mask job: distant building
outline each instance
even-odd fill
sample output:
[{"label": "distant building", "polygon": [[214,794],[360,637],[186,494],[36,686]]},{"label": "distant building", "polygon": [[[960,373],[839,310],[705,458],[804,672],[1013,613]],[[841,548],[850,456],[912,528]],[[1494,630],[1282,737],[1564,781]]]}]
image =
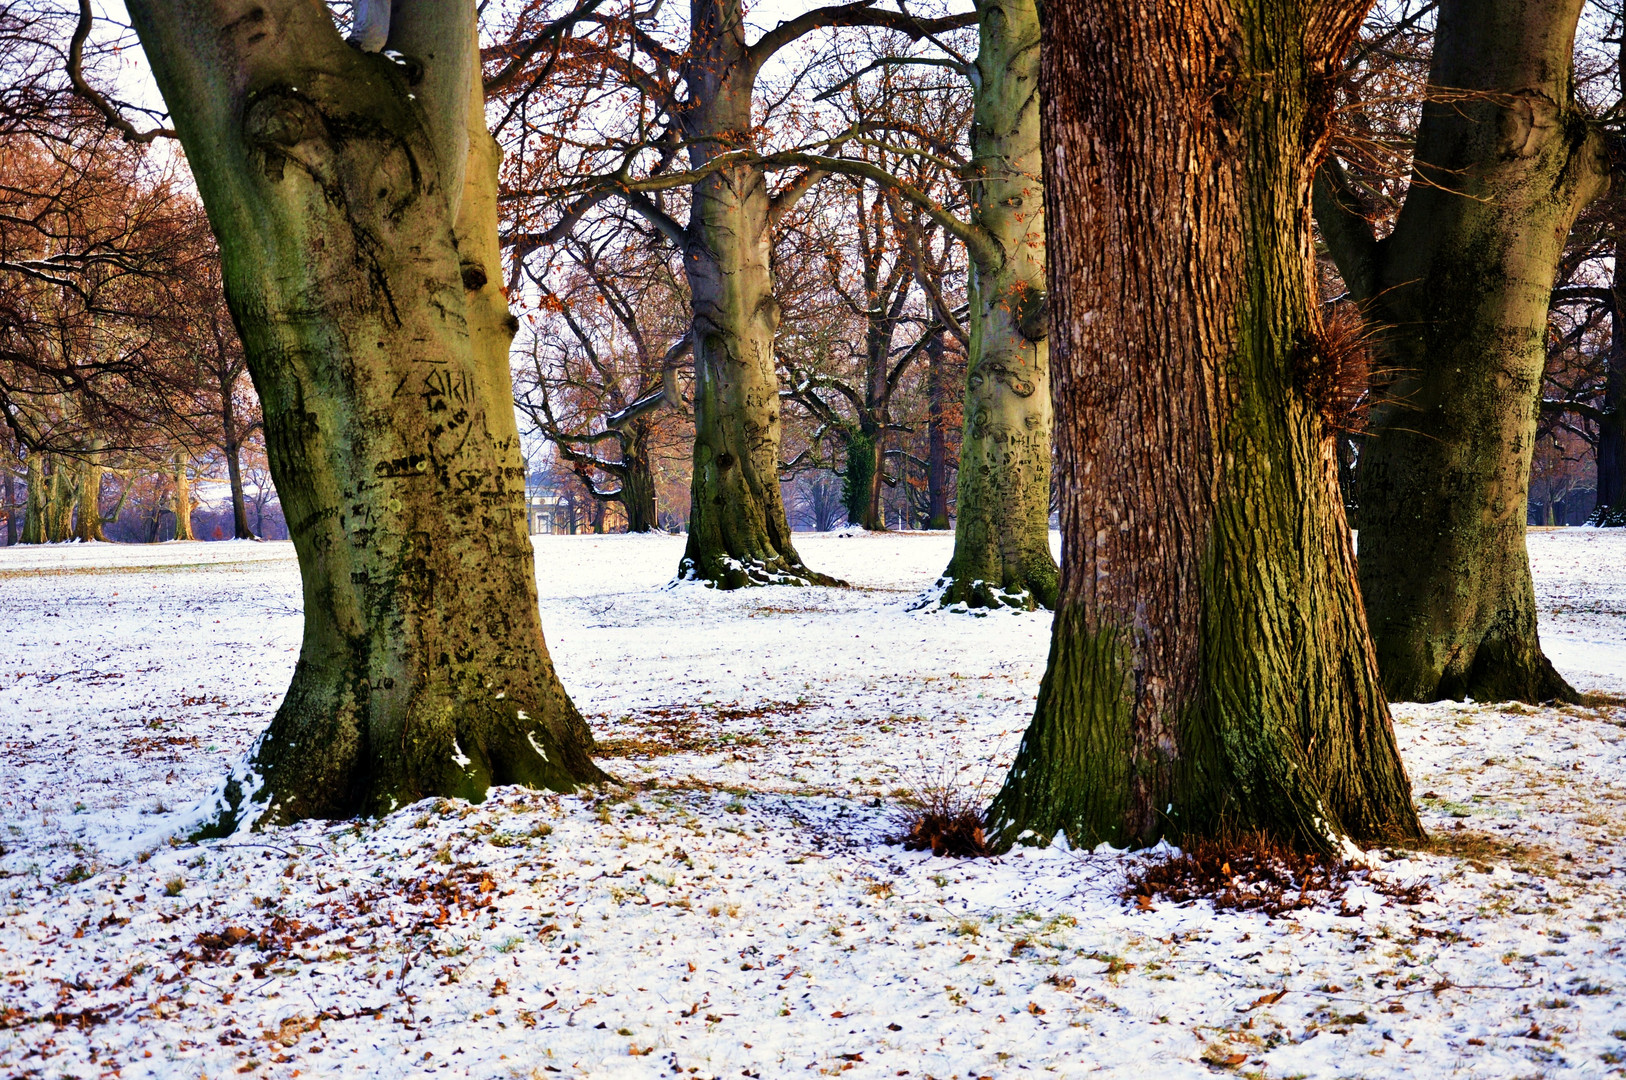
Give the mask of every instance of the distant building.
[{"label": "distant building", "polygon": [[559,494],[549,478],[534,474],[527,488],[526,500],[528,533],[532,535],[568,532],[567,511],[565,501]]}]

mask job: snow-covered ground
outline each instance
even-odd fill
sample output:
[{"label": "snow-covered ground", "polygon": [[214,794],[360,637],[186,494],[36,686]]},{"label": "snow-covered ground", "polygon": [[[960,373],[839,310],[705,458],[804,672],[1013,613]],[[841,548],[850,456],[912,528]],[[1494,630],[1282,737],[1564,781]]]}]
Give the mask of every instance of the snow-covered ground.
[{"label": "snow-covered ground", "polygon": [[1146,857],[1047,849],[960,863],[887,844],[898,793],[947,779],[992,793],[1027,721],[1047,653],[1048,619],[1023,613],[976,618],[906,610],[949,556],[943,534],[797,538],[809,563],[853,582],[854,589],[667,590],[682,538],[540,537],[537,546],[545,629],[560,671],[626,788],[577,798],[499,788],[485,805],[428,802],[379,821],[316,823],[200,846],[161,838],[215,784],[275,709],[297,654],[300,593],[290,548],[280,544],[75,545],[0,552],[0,1076],[769,1077],[835,1074],[951,1079],[1024,1074],[1505,1077],[1618,1074],[1626,1070],[1626,534],[1571,530],[1530,536],[1548,653],[1593,703],[1563,710],[1454,704],[1396,709],[1402,747],[1434,842],[1429,851],[1384,853],[1384,872],[1426,885],[1428,899],[1410,906],[1356,888],[1346,908],[1278,918],[1119,900],[1125,873]]}]

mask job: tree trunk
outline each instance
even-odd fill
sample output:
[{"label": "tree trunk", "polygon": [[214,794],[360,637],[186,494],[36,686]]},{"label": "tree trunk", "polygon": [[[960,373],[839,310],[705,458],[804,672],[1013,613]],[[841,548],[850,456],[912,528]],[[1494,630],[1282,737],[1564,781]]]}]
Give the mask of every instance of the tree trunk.
[{"label": "tree trunk", "polygon": [[8,465],[4,468],[5,482],[4,487],[6,527],[6,546],[14,546],[19,540],[16,519],[16,481],[15,474]]},{"label": "tree trunk", "polygon": [[989,233],[1002,258],[973,263],[970,286],[970,331],[964,425],[959,464],[955,548],[942,582],[942,603],[983,607],[1054,608],[1059,580],[1048,536],[1052,420],[1045,292],[1045,218],[1040,139],[1040,19],[1036,0],[984,0],[978,4],[980,35],[971,148],[976,167],[971,193],[973,222]]},{"label": "tree trunk", "polygon": [[178,453],[174,458],[172,471],[173,485],[173,511],[175,518],[172,539],[176,541],[191,541],[196,539],[191,523],[192,506],[189,471],[190,460],[187,455]]},{"label": "tree trunk", "polygon": [[1359,530],[1358,513],[1358,469],[1360,446],[1355,437],[1347,433],[1339,432],[1334,437],[1337,457],[1341,499],[1345,509],[1346,520],[1352,529]]},{"label": "tree trunk", "polygon": [[654,478],[649,455],[647,424],[635,423],[631,437],[623,439],[622,450],[623,474],[621,478],[621,500],[627,519],[627,532],[632,533],[648,533],[658,528]]},{"label": "tree trunk", "polygon": [[47,514],[47,482],[44,471],[44,456],[36,450],[29,450],[26,460],[26,500],[21,542],[25,544],[47,543],[48,538],[45,526]]},{"label": "tree trunk", "polygon": [[506,355],[515,325],[498,288],[495,211],[497,151],[484,129],[478,89],[472,3],[396,3],[388,43],[408,64],[357,51],[342,43],[324,6],[294,0],[223,0],[202,10],[178,0],[131,0],[130,11],[184,145],[220,243],[227,296],[264,409],[268,453],[300,564],[305,590],[305,637],[291,687],[270,726],[226,785],[205,832],[306,818],[383,812],[432,794],[480,800],[491,783],[520,783],[566,790],[604,776],[590,760],[591,736],[554,674],[542,637]]},{"label": "tree trunk", "polygon": [[1430,80],[1418,135],[1414,179],[1392,234],[1375,242],[1365,221],[1353,221],[1332,166],[1319,186],[1318,217],[1349,288],[1381,329],[1382,368],[1397,374],[1375,389],[1360,475],[1360,582],[1386,691],[1393,701],[1577,699],[1541,651],[1525,538],[1530,468],[1540,401],[1550,294],[1568,233],[1579,211],[1608,186],[1602,143],[1574,102],[1570,60],[1581,0],[1534,4],[1521,0],[1446,0],[1440,5]]},{"label": "tree trunk", "polygon": [[778,481],[781,420],[773,345],[780,309],[772,293],[769,265],[768,195],[761,168],[732,165],[696,185],[685,263],[694,308],[695,428],[690,530],[679,576],[706,581],[726,589],[762,584],[829,583],[830,579],[806,569],[794,547]]},{"label": "tree trunk", "polygon": [[1258,832],[1304,848],[1337,851],[1342,839],[1401,841],[1421,837],[1364,624],[1329,430],[1294,378],[1315,329],[1309,221],[1310,171],[1323,143],[1326,110],[1312,90],[1335,69],[1365,10],[1360,0],[1078,0],[1049,10],[1043,77],[1058,431],[1064,559],[1051,651],[1034,718],[987,819],[999,843],[1048,842],[1060,830],[1076,845],[1147,845],[1161,838]]},{"label": "tree trunk", "polygon": [[161,474],[154,477],[154,498],[150,508],[146,542],[150,544],[159,542],[162,515],[164,511],[162,501],[162,494],[165,477]]},{"label": "tree trunk", "polygon": [[66,542],[74,538],[73,515],[78,498],[79,486],[75,483],[76,471],[69,462],[58,456],[52,455],[50,459],[51,470],[45,519],[48,542]]},{"label": "tree trunk", "polygon": [[[764,170],[753,164],[731,164],[708,175],[691,189],[690,219],[684,234],[684,261],[693,310],[695,434],[688,541],[678,575],[727,589],[764,584],[831,584],[834,580],[806,568],[794,547],[778,479],[781,418],[773,343],[781,312],[772,287],[770,202]],[[751,144],[753,90],[756,72],[744,49],[745,17],[739,0],[692,0],[691,47],[685,78],[696,106],[683,123],[691,139],[690,164],[697,169],[719,155]]]},{"label": "tree trunk", "polygon": [[927,471],[928,503],[926,528],[932,530],[946,530],[951,527],[948,511],[946,412],[946,382],[943,376],[945,345],[944,332],[938,331],[927,345],[927,387],[929,406],[928,433],[928,467]]},{"label": "tree trunk", "polygon": [[105,468],[100,455],[102,440],[94,440],[86,449],[86,456],[77,461],[79,477],[77,514],[74,535],[76,539],[86,542],[107,542],[100,505],[100,495]]},{"label": "tree trunk", "polygon": [[878,429],[871,435],[873,450],[873,463],[870,473],[868,497],[865,509],[866,519],[863,526],[870,531],[885,531],[888,527],[884,497],[885,486],[884,479],[884,471],[886,452],[885,442],[886,434],[884,429]]},{"label": "tree trunk", "polygon": [[246,505],[241,472],[240,453],[241,448],[237,432],[233,386],[226,385],[222,387],[222,416],[225,435],[222,446],[227,466],[233,513],[234,539],[255,539],[254,534],[248,525]]},{"label": "tree trunk", "polygon": [[1596,503],[1589,523],[1607,527],[1626,527],[1626,239],[1618,239],[1615,245],[1611,313],[1611,340],[1606,359],[1602,414],[1598,427]]},{"label": "tree trunk", "polygon": [[844,431],[845,461],[842,476],[842,497],[848,524],[875,531],[884,530],[884,523],[879,520],[880,457],[881,449],[877,433],[868,432],[854,425]]}]

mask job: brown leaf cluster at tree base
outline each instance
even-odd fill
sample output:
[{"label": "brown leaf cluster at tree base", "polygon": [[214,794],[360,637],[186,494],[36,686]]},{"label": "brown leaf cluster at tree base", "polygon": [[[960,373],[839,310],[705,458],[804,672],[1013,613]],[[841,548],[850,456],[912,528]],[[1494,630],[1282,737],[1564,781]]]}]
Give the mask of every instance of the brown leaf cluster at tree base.
[{"label": "brown leaf cluster at tree base", "polygon": [[1259,911],[1272,918],[1309,908],[1332,909],[1349,916],[1358,913],[1349,907],[1346,897],[1350,885],[1360,883],[1397,902],[1409,905],[1426,899],[1423,885],[1402,886],[1345,861],[1302,852],[1257,836],[1232,840],[1196,840],[1176,855],[1146,864],[1129,874],[1121,895],[1142,910],[1150,910],[1159,898],[1184,905],[1207,899],[1217,911]]}]

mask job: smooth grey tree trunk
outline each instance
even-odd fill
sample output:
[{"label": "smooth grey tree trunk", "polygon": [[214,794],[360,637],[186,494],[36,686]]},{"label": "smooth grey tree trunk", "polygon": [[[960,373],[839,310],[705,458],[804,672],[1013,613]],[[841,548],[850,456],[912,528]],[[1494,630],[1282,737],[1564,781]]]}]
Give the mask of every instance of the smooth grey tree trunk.
[{"label": "smooth grey tree trunk", "polygon": [[[806,568],[794,546],[778,480],[782,420],[773,340],[781,317],[770,272],[771,206],[764,167],[744,161],[719,168],[692,186],[690,217],[683,234],[684,260],[693,313],[695,435],[688,539],[678,575],[729,589],[760,584],[826,584],[833,580]],[[690,167],[698,169],[722,154],[751,144],[752,108],[757,71],[744,42],[745,21],[739,0],[692,0],[691,49],[686,76],[696,106],[683,123],[691,142]]]},{"label": "smooth grey tree trunk", "polygon": [[1444,0],[1439,9],[1428,95],[1419,128],[1413,181],[1392,234],[1376,240],[1333,162],[1322,170],[1316,202],[1317,220],[1351,292],[1377,329],[1386,379],[1375,384],[1359,477],[1361,589],[1386,691],[1392,700],[1575,700],[1575,693],[1541,652],[1525,538],[1530,466],[1540,402],[1549,298],[1566,238],[1578,212],[1608,187],[1602,142],[1574,100],[1571,57],[1582,0]]}]

